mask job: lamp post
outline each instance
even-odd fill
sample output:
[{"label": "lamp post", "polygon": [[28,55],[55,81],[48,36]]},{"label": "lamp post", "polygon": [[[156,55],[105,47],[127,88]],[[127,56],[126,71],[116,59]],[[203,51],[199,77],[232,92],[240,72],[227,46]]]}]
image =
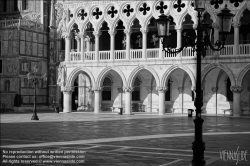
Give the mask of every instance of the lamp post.
[{"label": "lamp post", "polygon": [[192,166],[205,166],[204,154],[205,148],[205,144],[203,141],[203,132],[202,126],[204,121],[201,117],[202,107],[203,106],[201,85],[201,56],[206,57],[206,50],[210,47],[213,51],[218,51],[224,48],[225,41],[228,33],[230,32],[233,14],[232,15],[226,5],[217,16],[218,16],[219,28],[219,33],[222,37],[222,41],[217,41],[213,44],[211,43],[209,33],[210,26],[204,21],[206,20],[201,20],[202,16],[202,13],[205,9],[205,0],[194,0],[195,10],[197,11],[198,23],[196,30],[197,34],[191,33],[188,30],[183,39],[183,44],[181,48],[174,49],[168,48],[164,48],[164,39],[171,34],[169,34],[169,25],[171,21],[170,17],[163,14],[162,13],[156,21],[157,22],[158,36],[162,38],[161,42],[163,46],[163,50],[168,53],[172,53],[176,54],[180,52],[188,46],[192,47],[193,51],[196,51],[197,55],[197,59],[196,82],[196,96],[194,104],[196,108],[196,115],[194,121],[195,126],[194,141],[192,144],[193,156],[192,162]]},{"label": "lamp post", "polygon": [[[34,107],[33,114],[31,120],[39,120],[38,116],[37,116],[36,101],[36,85],[37,87],[39,77],[36,75],[38,70],[35,64],[34,68],[34,72],[32,73],[29,72],[27,75],[28,80],[33,83],[34,87]],[[45,80],[46,82],[47,78],[46,74],[45,73],[42,77],[44,81]]]}]

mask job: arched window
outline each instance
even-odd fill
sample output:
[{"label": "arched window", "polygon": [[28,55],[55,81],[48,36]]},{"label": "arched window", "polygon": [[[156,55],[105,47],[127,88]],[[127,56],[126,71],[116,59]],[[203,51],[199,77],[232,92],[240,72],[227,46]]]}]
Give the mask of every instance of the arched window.
[{"label": "arched window", "polygon": [[171,80],[169,79],[167,84],[167,88],[168,87],[166,92],[165,93],[165,101],[171,101],[171,82],[170,84]]},{"label": "arched window", "polygon": [[102,96],[102,100],[111,100],[111,92],[112,80],[108,77],[106,77],[103,82],[103,87]]},{"label": "arched window", "polygon": [[233,93],[230,88],[231,86],[231,82],[229,78],[229,76],[226,81],[226,93],[227,101],[233,101]]},{"label": "arched window", "polygon": [[141,81],[139,77],[136,77],[135,81],[134,82],[134,91],[132,93],[132,101],[140,101],[140,91]]}]

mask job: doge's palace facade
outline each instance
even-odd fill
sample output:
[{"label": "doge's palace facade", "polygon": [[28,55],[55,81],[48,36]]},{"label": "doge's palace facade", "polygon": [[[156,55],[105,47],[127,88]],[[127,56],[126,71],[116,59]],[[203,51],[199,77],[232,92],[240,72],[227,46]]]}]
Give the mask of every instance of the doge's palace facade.
[{"label": "doge's palace facade", "polygon": [[[169,1],[113,1],[69,1],[59,2],[55,4],[57,12],[61,13],[56,26],[57,38],[63,38],[58,44],[64,52],[64,60],[59,64],[57,82],[62,92],[59,96],[63,104],[63,112],[80,111],[90,111],[97,113],[108,111],[119,111],[120,107],[124,108],[124,113],[141,112],[164,114],[168,112],[177,113],[187,113],[187,109],[194,109],[195,87],[196,54],[191,47],[178,54],[166,54],[161,48],[169,46],[176,48],[181,47],[183,34],[188,30],[195,30],[197,23],[197,14],[192,5],[192,1],[177,0]],[[206,1],[206,10],[203,14],[204,18],[208,19],[213,28],[211,32],[211,40],[215,42],[219,39],[218,29],[217,14],[226,5],[234,15],[231,32],[227,37],[225,49],[218,52],[207,50],[206,56],[202,61],[203,108],[203,112],[209,114],[232,114],[236,116],[250,113],[250,96],[249,92],[250,82],[250,32],[247,27],[249,25],[250,1],[235,1],[225,0],[221,3],[214,0]],[[157,35],[156,20],[161,13],[172,16],[173,20],[170,26],[170,36],[162,46]]]}]

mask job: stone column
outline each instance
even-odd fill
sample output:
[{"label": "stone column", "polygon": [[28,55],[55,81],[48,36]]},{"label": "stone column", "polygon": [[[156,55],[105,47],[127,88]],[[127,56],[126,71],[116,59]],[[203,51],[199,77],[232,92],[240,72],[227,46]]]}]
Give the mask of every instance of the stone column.
[{"label": "stone column", "polygon": [[235,22],[233,23],[234,31],[234,56],[240,55],[239,54],[239,31],[240,23]]},{"label": "stone column", "polygon": [[124,32],[126,35],[126,60],[129,60],[130,58],[130,37],[131,33],[130,30],[126,29],[125,28]]},{"label": "stone column", "polygon": [[163,43],[162,45],[163,38],[159,38],[159,58],[164,58],[163,53]]},{"label": "stone column", "polygon": [[121,88],[117,88],[117,89],[119,93],[120,107],[123,108],[123,89]]},{"label": "stone column", "polygon": [[81,46],[80,45],[81,56],[81,60],[84,61],[84,53],[85,49],[84,51],[85,46],[85,42],[84,33],[79,33],[79,35],[77,36],[79,36],[81,40],[80,44]]},{"label": "stone column", "polygon": [[[213,25],[212,25],[214,29],[214,45],[216,42],[217,40],[218,42],[219,38],[219,25],[217,23],[213,23]],[[220,56],[219,55],[219,51],[213,51],[213,55],[216,57]]]},{"label": "stone column", "polygon": [[148,95],[148,107],[147,112],[152,112],[152,87],[148,88],[147,87]]},{"label": "stone column", "polygon": [[63,96],[64,94],[63,99],[63,111],[64,113],[68,113],[72,112],[72,93],[74,88],[72,87],[65,87],[65,89],[63,91]]},{"label": "stone column", "polygon": [[87,101],[88,105],[88,109],[89,111],[93,111],[93,95],[94,91],[91,89],[87,89],[88,93],[88,103]]},{"label": "stone column", "polygon": [[233,93],[233,116],[236,117],[240,117],[241,113],[240,103],[241,99],[241,92],[243,91],[243,87],[241,86],[231,86],[230,88]]},{"label": "stone column", "polygon": [[114,60],[115,52],[115,39],[116,31],[114,30],[109,30],[110,38],[111,39],[110,42],[110,60]]},{"label": "stone column", "polygon": [[94,113],[98,114],[100,111],[100,106],[101,104],[100,99],[101,87],[96,88],[94,90],[95,96],[95,100]]},{"label": "stone column", "polygon": [[86,44],[86,52],[90,52],[91,51],[90,46],[90,40],[89,36],[86,36],[85,40]]},{"label": "stone column", "polygon": [[218,87],[212,87],[211,90],[212,90],[212,94],[216,96],[214,98],[213,96],[213,101],[212,108],[213,106],[212,110],[216,109],[215,110],[217,115],[218,114],[217,109],[217,95]]},{"label": "stone column", "polygon": [[166,87],[157,87],[156,91],[157,89],[159,96],[159,115],[164,115],[165,113],[165,93],[167,89]]},{"label": "stone column", "polygon": [[[176,28],[177,34],[177,48],[176,46],[177,49],[181,47],[182,45],[182,28],[178,28],[177,30]],[[176,56],[180,57],[181,55],[181,53],[180,53]]]},{"label": "stone column", "polygon": [[143,39],[142,44],[142,59],[146,59],[147,57],[147,34],[148,30],[146,29],[142,29],[141,27],[142,37],[143,38],[142,41]]},{"label": "stone column", "polygon": [[65,42],[65,62],[69,62],[70,61],[70,57],[71,43],[71,34],[70,33],[66,33],[64,34]]},{"label": "stone column", "polygon": [[80,41],[80,37],[76,36],[75,37],[75,38],[77,42],[77,52],[80,52],[80,48],[81,44]]},{"label": "stone column", "polygon": [[126,100],[125,101],[125,114],[131,114],[132,111],[131,110],[132,108],[131,107],[132,95],[133,87],[128,87],[124,88]]},{"label": "stone column", "polygon": [[180,96],[179,99],[179,107],[181,108],[181,112],[184,113],[183,106],[183,97],[184,87],[178,87],[179,95]]},{"label": "stone column", "polygon": [[99,61],[99,37],[101,36],[101,32],[97,31],[94,31],[93,33],[95,37],[95,61]]}]

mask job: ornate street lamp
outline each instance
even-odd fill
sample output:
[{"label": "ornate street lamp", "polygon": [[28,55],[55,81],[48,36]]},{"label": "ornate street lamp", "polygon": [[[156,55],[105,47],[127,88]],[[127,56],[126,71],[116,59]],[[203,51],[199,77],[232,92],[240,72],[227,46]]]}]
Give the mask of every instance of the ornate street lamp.
[{"label": "ornate street lamp", "polygon": [[[36,101],[36,86],[38,83],[38,79],[41,78],[36,75],[38,70],[38,69],[35,64],[34,68],[34,72],[32,73],[29,72],[27,75],[28,80],[33,83],[34,87],[34,109],[33,114],[31,120],[39,120],[38,116],[37,116]],[[45,73],[42,77],[43,80],[46,81],[47,81],[47,76]]]},{"label": "ornate street lamp", "polygon": [[163,46],[163,50],[168,53],[172,54],[176,54],[180,52],[187,47],[191,46],[194,52],[195,50],[197,54],[196,88],[195,93],[196,91],[196,96],[194,104],[196,108],[196,115],[194,120],[195,128],[195,133],[194,141],[192,144],[193,155],[192,164],[194,166],[205,166],[204,154],[205,148],[205,144],[203,141],[202,125],[204,121],[201,117],[202,107],[203,106],[201,85],[201,56],[206,57],[206,50],[210,47],[213,51],[218,51],[224,48],[224,46],[227,35],[230,31],[232,20],[234,16],[227,7],[227,6],[218,14],[219,32],[222,38],[222,41],[217,41],[213,44],[211,43],[210,38],[209,32],[211,29],[205,21],[201,20],[202,16],[202,13],[205,9],[205,0],[194,0],[194,7],[198,14],[198,24],[196,30],[196,34],[192,33],[188,30],[183,39],[183,44],[181,48],[175,49],[168,48],[164,48],[164,39],[169,36],[169,31],[170,17],[163,14],[158,17],[160,18],[156,20],[157,24],[158,32],[159,37],[163,38],[161,41]]}]

